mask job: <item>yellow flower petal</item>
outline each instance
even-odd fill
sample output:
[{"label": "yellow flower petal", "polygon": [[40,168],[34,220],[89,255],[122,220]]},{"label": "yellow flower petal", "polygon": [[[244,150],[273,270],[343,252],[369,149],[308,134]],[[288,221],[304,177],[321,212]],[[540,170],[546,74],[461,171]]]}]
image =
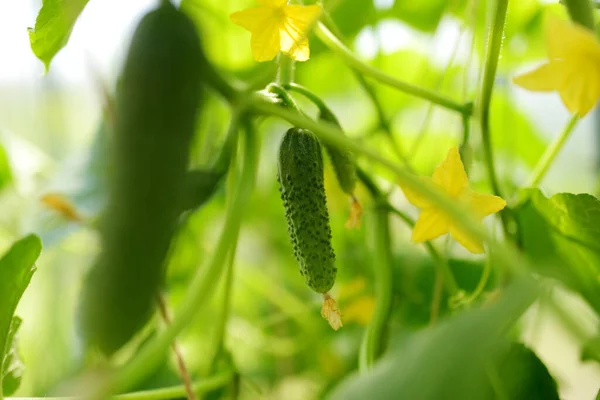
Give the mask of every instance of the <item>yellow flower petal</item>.
[{"label": "yellow flower petal", "polygon": [[486,194],[480,194],[469,189],[465,195],[465,201],[468,205],[468,209],[474,213],[480,219],[497,212],[505,208],[506,204],[505,200],[497,196]]},{"label": "yellow flower petal", "polygon": [[455,224],[450,225],[450,233],[452,237],[464,247],[472,253],[477,254],[484,253],[483,243],[470,235],[461,228]]},{"label": "yellow flower petal", "polygon": [[553,17],[549,17],[546,24],[546,39],[547,49],[550,61],[532,72],[514,78],[515,83],[527,89],[537,91],[558,91],[564,103],[568,110],[581,116],[586,115],[596,104],[600,95],[600,43],[593,32],[581,26]]},{"label": "yellow flower petal", "polygon": [[553,91],[558,90],[563,87],[565,80],[565,65],[564,61],[551,61],[530,72],[514,77],[512,82],[526,89],[533,91]]},{"label": "yellow flower petal", "polygon": [[230,20],[234,23],[252,32],[255,32],[262,29],[265,23],[266,22],[276,17],[276,10],[265,7],[255,7],[230,14]]},{"label": "yellow flower petal", "polygon": [[435,170],[432,179],[433,183],[443,188],[450,196],[455,197],[459,196],[468,186],[468,178],[462,162],[457,148],[454,147],[449,150],[446,158]]},{"label": "yellow flower petal", "polygon": [[554,59],[565,59],[569,58],[574,54],[586,54],[591,55],[595,54],[600,57],[600,44],[596,38],[594,33],[578,24],[572,23],[554,16],[549,16],[546,22],[546,45],[549,58]]},{"label": "yellow flower petal", "polygon": [[281,38],[281,50],[293,59],[297,61],[306,61],[310,56],[308,40],[308,32],[311,26],[318,18],[321,12],[321,7],[317,5],[304,6],[298,5],[284,6],[285,19],[280,32]]},{"label": "yellow flower petal", "polygon": [[280,48],[280,36],[279,29],[281,16],[281,12],[276,9],[268,7],[255,7],[231,14],[230,18],[232,22],[243,27],[252,33],[251,42],[252,53],[255,60],[260,62],[273,60],[278,53]]},{"label": "yellow flower petal", "polygon": [[567,83],[565,83],[559,92],[562,100],[569,111],[577,114],[582,117],[586,115],[596,104],[600,95],[600,76],[599,78],[600,65],[586,60],[580,60],[578,64],[572,63],[571,73]]},{"label": "yellow flower petal", "polygon": [[256,61],[261,62],[273,60],[280,50],[280,36],[278,27],[279,23],[278,18],[272,18],[265,21],[263,28],[252,33],[251,42],[251,47],[253,56]]},{"label": "yellow flower petal", "polygon": [[[423,209],[429,207],[431,203],[428,198],[427,198],[407,187],[400,182],[399,181],[399,186],[400,186],[406,198],[410,203],[416,207]],[[424,184],[433,185],[431,178],[427,177],[419,177]]]},{"label": "yellow flower petal", "polygon": [[267,7],[276,8],[280,8],[284,7],[287,3],[287,0],[256,0],[257,4]]},{"label": "yellow flower petal", "polygon": [[444,214],[437,210],[432,208],[427,208],[421,212],[413,230],[412,239],[414,242],[419,243],[434,239],[448,232],[450,226],[449,219]]}]

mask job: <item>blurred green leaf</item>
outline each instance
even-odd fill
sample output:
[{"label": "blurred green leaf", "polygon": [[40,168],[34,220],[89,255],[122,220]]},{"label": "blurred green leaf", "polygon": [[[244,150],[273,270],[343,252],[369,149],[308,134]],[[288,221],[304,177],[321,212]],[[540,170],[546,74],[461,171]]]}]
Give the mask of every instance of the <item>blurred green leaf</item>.
[{"label": "blurred green leaf", "polygon": [[11,167],[9,161],[8,155],[4,146],[0,146],[0,191],[12,182],[12,174]]},{"label": "blurred green leaf", "polygon": [[17,348],[17,332],[22,322],[20,318],[14,315],[12,321],[7,339],[5,353],[2,362],[2,375],[0,378],[2,385],[2,391],[3,395],[8,396],[12,395],[17,390],[20,385],[24,369],[25,368],[19,356]]},{"label": "blurred green leaf", "polygon": [[67,43],[74,25],[78,17],[86,5],[89,0],[43,0],[43,4],[36,19],[35,28],[28,28],[31,47],[34,54],[44,63],[46,71],[48,70],[52,59]]},{"label": "blurred green leaf", "polygon": [[434,32],[436,29],[448,5],[449,0],[422,0],[418,1],[406,0],[396,0],[388,15],[398,18],[415,28],[427,32]]},{"label": "blurred green leaf", "polygon": [[340,1],[331,1],[325,4],[333,4],[328,10],[332,19],[344,38],[349,39],[353,38],[356,34],[366,26],[374,24],[378,21],[378,17],[373,0],[342,0]]},{"label": "blurred green leaf", "polygon": [[581,361],[587,361],[591,360],[600,363],[600,333],[585,342],[582,348],[581,353]]},{"label": "blurred green leaf", "polygon": [[589,194],[573,194],[565,193],[546,198],[538,189],[527,191],[528,200],[516,209],[521,231],[522,248],[535,262],[533,263],[538,273],[560,280],[563,284],[582,295],[596,311],[600,311],[600,255],[600,245],[597,238],[600,233],[600,201]]},{"label": "blurred green leaf", "polygon": [[[415,328],[425,327],[431,320],[431,305],[435,298],[434,289],[438,269],[430,257],[422,257],[417,260],[405,256],[395,258],[393,269],[394,288],[397,296],[402,296],[401,307],[397,307],[394,318],[399,319],[398,324],[402,329],[408,327]],[[459,286],[468,295],[473,292],[481,280],[484,269],[484,260],[471,260],[449,259],[448,264]],[[459,310],[450,308],[449,302],[450,298],[445,290],[439,301],[439,317],[443,317]],[[493,268],[485,284],[484,289],[487,293],[495,288],[497,279]],[[486,297],[481,296],[474,304],[478,303]]]},{"label": "blurred green leaf", "polygon": [[511,343],[507,351],[496,364],[497,377],[499,377],[503,387],[502,391],[507,399],[518,400],[559,400],[559,395],[557,389],[557,384],[544,364],[535,353],[520,343]]},{"label": "blurred green leaf", "polygon": [[507,342],[504,336],[512,325],[523,313],[535,299],[536,288],[531,281],[521,281],[514,284],[506,289],[502,297],[495,303],[483,308],[470,310],[458,315],[435,327],[426,329],[411,335],[390,351],[369,374],[349,378],[336,388],[330,398],[335,399],[418,399],[422,400],[457,399],[490,399],[493,392],[490,381],[490,375],[499,353],[506,349]]},{"label": "blurred green leaf", "polygon": [[[23,293],[28,285],[35,270],[34,264],[38,257],[41,251],[41,243],[38,237],[34,235],[30,235],[14,243],[7,253],[0,260],[0,346],[3,362],[0,366],[0,376],[4,377],[4,361],[7,354],[11,349],[9,339],[11,339],[11,325],[16,307]],[[3,393],[0,389],[0,399]]]},{"label": "blurred green leaf", "polygon": [[501,149],[505,155],[519,160],[529,167],[534,167],[542,155],[545,150],[546,145],[545,141],[541,139],[535,126],[514,104],[508,97],[497,92],[492,100],[491,111],[492,143],[494,148]]}]

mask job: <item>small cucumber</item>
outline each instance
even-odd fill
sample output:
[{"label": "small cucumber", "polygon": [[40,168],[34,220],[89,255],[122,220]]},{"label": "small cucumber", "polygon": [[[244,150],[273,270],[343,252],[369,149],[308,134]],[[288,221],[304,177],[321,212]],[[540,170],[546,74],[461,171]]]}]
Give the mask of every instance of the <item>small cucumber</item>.
[{"label": "small cucumber", "polygon": [[[325,147],[329,155],[339,184],[344,193],[352,196],[355,189],[357,178],[355,159],[353,153],[348,150],[333,146],[325,145]],[[333,124],[341,130],[341,126],[335,115],[329,109],[322,108],[319,115],[319,119]]]},{"label": "small cucumber", "polygon": [[130,46],[116,97],[116,121],[110,155],[111,169],[108,179],[108,202],[100,225],[101,253],[84,280],[79,311],[79,323],[86,345],[97,347],[106,354],[112,354],[126,343],[146,324],[153,314],[157,295],[165,274],[165,262],[176,227],[185,194],[185,186],[191,140],[195,131],[196,114],[201,104],[204,59],[196,29],[191,20],[165,0],[159,7],[145,15],[137,27]]},{"label": "small cucumber", "polygon": [[294,250],[294,254],[300,266],[300,271],[309,287],[319,293],[326,293],[334,284],[337,270],[335,266],[335,255],[331,242],[331,231],[325,195],[323,161],[320,143],[313,133],[305,129],[291,128],[286,133],[281,143],[278,161],[278,178],[280,185],[281,197],[284,203],[289,233]]}]

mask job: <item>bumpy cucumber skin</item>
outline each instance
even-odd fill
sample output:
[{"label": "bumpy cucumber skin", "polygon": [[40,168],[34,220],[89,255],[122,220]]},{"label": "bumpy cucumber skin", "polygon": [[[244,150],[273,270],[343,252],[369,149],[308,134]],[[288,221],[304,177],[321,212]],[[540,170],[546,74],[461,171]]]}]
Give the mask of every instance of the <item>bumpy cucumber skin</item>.
[{"label": "bumpy cucumber skin", "polygon": [[190,145],[195,129],[196,112],[201,102],[203,57],[197,32],[191,20],[166,1],[160,7],[148,13],[139,24],[134,34],[122,75],[122,80],[117,95],[117,116],[112,148],[108,203],[100,227],[102,251],[84,281],[79,314],[81,331],[86,345],[97,347],[106,354],[112,354],[130,340],[152,317],[157,294],[165,276],[165,261],[176,226],[183,199]]},{"label": "bumpy cucumber skin", "polygon": [[[346,149],[342,149],[329,145],[325,145],[330,158],[339,184],[344,193],[352,196],[356,185],[357,178],[355,160],[353,153]],[[341,126],[335,115],[328,110],[322,109],[319,116],[321,120],[326,121],[335,125],[341,129]]]},{"label": "bumpy cucumber skin", "polygon": [[300,266],[300,271],[309,287],[319,293],[326,293],[334,285],[337,269],[335,265],[335,255],[331,242],[331,231],[325,196],[323,162],[320,143],[314,134],[307,130],[296,128],[290,128],[286,133],[281,143],[278,162],[278,179],[280,183],[280,190],[285,209],[289,233],[294,250],[294,254]]}]

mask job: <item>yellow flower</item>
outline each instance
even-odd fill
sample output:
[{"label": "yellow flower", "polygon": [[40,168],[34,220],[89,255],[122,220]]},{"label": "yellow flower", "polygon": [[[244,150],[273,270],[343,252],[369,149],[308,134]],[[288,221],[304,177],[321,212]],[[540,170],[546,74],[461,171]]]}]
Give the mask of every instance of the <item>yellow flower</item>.
[{"label": "yellow flower", "polygon": [[579,25],[573,24],[555,17],[549,17],[546,26],[546,44],[549,61],[533,71],[516,77],[513,80],[516,84],[532,91],[558,91],[565,105],[569,111],[583,117],[594,107],[600,95],[600,44],[593,32]]},{"label": "yellow flower", "polygon": [[251,47],[254,59],[260,62],[272,60],[280,50],[296,61],[305,61],[309,59],[308,29],[319,17],[321,10],[320,6],[316,5],[305,6],[299,5],[287,5],[287,0],[257,0],[259,6],[231,14],[232,22],[243,27],[251,32]]},{"label": "yellow flower", "polygon": [[[477,193],[470,189],[467,176],[457,148],[450,149],[445,160],[435,169],[432,178],[422,177],[424,181],[439,188],[447,195],[466,206],[480,221],[486,216],[499,211],[505,207],[506,203],[502,198],[491,195]],[[442,210],[438,208],[427,198],[407,188],[401,187],[408,201],[422,210],[413,231],[412,240],[419,243],[434,239],[446,233],[450,233],[452,237],[472,253],[484,253],[483,243],[470,235],[466,232]]]}]

